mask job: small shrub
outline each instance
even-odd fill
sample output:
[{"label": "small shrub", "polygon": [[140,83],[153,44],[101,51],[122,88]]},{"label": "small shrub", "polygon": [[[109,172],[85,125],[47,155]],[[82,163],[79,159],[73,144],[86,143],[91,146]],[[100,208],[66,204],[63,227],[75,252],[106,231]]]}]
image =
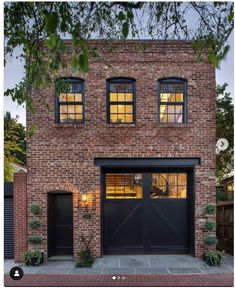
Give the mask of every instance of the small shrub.
[{"label": "small shrub", "polygon": [[91,267],[94,260],[91,254],[91,250],[90,248],[92,237],[92,233],[87,240],[84,235],[81,235],[81,241],[83,244],[84,248],[79,254],[79,262],[77,262],[76,267]]},{"label": "small shrub", "polygon": [[216,206],[213,204],[208,204],[205,208],[205,210],[206,214],[211,215],[215,214],[216,212]]},{"label": "small shrub", "polygon": [[23,253],[22,258],[23,262],[28,266],[36,266],[40,265],[43,261],[43,253],[40,251],[36,250],[34,251],[27,251]]},{"label": "small shrub", "polygon": [[86,249],[82,251],[79,254],[79,261],[76,265],[76,267],[91,267],[94,260],[91,254],[91,250],[90,249]]},{"label": "small shrub", "polygon": [[211,230],[215,229],[216,225],[217,224],[213,221],[209,221],[209,220],[205,222],[205,227],[207,230]]},{"label": "small shrub", "polygon": [[29,227],[29,228],[33,229],[37,229],[41,227],[41,222],[38,220],[31,220],[28,225]]},{"label": "small shrub", "polygon": [[42,242],[42,237],[40,236],[29,236],[28,238],[28,242],[35,245],[43,243]]},{"label": "small shrub", "polygon": [[207,236],[204,241],[205,245],[210,246],[216,245],[218,242],[217,238],[215,237],[217,236],[210,235],[212,236]]},{"label": "small shrub", "polygon": [[229,198],[227,194],[222,187],[217,187],[216,190],[216,200],[219,201],[225,201],[229,200]]},{"label": "small shrub", "polygon": [[222,254],[218,251],[211,251],[204,253],[203,258],[206,263],[210,266],[217,266],[221,265],[222,261]]},{"label": "small shrub", "polygon": [[30,210],[32,214],[37,215],[41,213],[41,209],[40,206],[34,203],[34,204],[31,205]]}]

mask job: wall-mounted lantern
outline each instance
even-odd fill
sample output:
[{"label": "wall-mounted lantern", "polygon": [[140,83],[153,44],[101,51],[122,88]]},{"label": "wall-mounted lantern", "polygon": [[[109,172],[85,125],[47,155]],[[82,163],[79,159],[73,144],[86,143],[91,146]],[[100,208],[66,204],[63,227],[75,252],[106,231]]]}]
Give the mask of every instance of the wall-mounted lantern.
[{"label": "wall-mounted lantern", "polygon": [[142,178],[142,175],[140,174],[134,174],[134,183],[138,185],[140,182]]},{"label": "wall-mounted lantern", "polygon": [[83,216],[84,219],[89,219],[91,218],[91,214],[88,213],[88,197],[87,193],[82,193],[81,198],[82,202],[84,203],[85,209],[85,214]]},{"label": "wall-mounted lantern", "polygon": [[82,193],[81,199],[82,197],[82,202],[85,204],[87,204],[87,199],[88,201],[87,197],[87,193]]}]

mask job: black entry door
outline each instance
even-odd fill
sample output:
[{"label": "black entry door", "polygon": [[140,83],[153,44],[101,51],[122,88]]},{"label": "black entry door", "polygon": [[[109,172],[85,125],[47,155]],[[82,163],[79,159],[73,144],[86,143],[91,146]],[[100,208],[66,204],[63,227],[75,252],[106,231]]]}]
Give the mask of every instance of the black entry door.
[{"label": "black entry door", "polygon": [[48,251],[49,257],[53,255],[73,255],[73,213],[72,194],[66,193],[54,193],[49,195],[48,216]]},{"label": "black entry door", "polygon": [[103,254],[128,253],[189,253],[190,244],[189,231],[189,200],[190,188],[187,173],[183,172],[168,172],[164,171],[155,173],[106,173],[105,178],[105,185],[103,201]]}]

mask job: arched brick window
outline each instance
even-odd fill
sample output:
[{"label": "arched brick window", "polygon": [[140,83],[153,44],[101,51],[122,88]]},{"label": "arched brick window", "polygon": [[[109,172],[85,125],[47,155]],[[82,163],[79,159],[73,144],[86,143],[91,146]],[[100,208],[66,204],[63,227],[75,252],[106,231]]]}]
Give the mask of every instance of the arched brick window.
[{"label": "arched brick window", "polygon": [[158,80],[158,107],[159,123],[173,123],[177,124],[182,123],[186,123],[186,80],[174,78],[167,78]]},{"label": "arched brick window", "polygon": [[136,95],[135,88],[135,83],[136,83],[135,79],[129,78],[112,78],[107,80],[107,122],[109,123],[128,124],[135,123],[135,112],[136,110],[135,105],[136,101],[135,99]]},{"label": "arched brick window", "polygon": [[[57,88],[61,91],[56,93],[56,123],[84,123],[85,119],[84,118],[84,81],[83,79],[71,77],[72,78],[61,78],[57,80]],[[59,84],[62,87],[58,88]]]}]

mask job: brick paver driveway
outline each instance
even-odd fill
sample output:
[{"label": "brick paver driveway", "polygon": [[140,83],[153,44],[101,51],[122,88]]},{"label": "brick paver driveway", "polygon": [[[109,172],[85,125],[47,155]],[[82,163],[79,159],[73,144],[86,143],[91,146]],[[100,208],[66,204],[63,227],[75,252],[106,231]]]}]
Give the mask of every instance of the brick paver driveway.
[{"label": "brick paver driveway", "polygon": [[181,287],[191,287],[195,286],[200,287],[233,287],[233,274],[213,274],[201,275],[203,274],[195,275],[134,275],[116,276],[116,279],[113,279],[114,276],[108,275],[38,275],[40,274],[32,275],[27,274],[21,279],[17,281],[13,280],[7,275],[5,275],[5,286],[36,287],[44,286],[67,287],[88,287],[92,286],[101,287],[114,286],[135,287],[148,287],[159,286],[168,287],[172,286]]}]

